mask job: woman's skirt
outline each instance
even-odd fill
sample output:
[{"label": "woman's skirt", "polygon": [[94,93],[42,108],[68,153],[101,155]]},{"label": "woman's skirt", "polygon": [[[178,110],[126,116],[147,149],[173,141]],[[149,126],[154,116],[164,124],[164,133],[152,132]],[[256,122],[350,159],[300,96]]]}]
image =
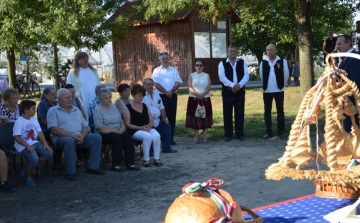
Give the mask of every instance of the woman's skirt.
[{"label": "woman's skirt", "polygon": [[297,61],[293,72],[293,77],[300,77],[300,62]]},{"label": "woman's skirt", "polygon": [[[205,99],[201,101],[196,98],[192,97],[189,97],[188,100],[185,127],[186,127],[199,130],[200,129],[205,129],[210,128],[213,124],[212,106],[210,97]],[[204,105],[205,107],[206,117],[204,118],[199,118],[195,117],[195,115],[196,109],[199,103]]]}]

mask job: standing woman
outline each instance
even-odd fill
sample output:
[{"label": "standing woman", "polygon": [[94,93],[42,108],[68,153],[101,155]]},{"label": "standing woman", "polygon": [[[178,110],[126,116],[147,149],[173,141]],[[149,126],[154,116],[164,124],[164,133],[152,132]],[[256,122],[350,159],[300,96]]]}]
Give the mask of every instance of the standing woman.
[{"label": "standing woman", "polygon": [[[203,72],[204,62],[201,60],[196,60],[195,66],[196,72],[190,74],[188,81],[189,95],[187,107],[185,128],[186,127],[194,129],[194,142],[195,144],[199,142],[199,130],[202,129],[203,131],[203,139],[202,141],[204,144],[208,142],[207,137],[208,128],[211,128],[212,124],[213,124],[212,107],[210,96],[211,81],[209,75],[209,74]],[[206,118],[201,118],[195,117],[196,107],[197,109],[198,104],[205,106]]]},{"label": "standing woman", "polygon": [[[324,63],[325,65],[326,63],[326,57],[328,54],[335,53],[337,51],[336,46],[337,38],[333,36],[334,34],[334,30],[330,28],[327,33],[328,34],[328,38],[324,40],[323,45]],[[338,63],[338,58],[336,58],[336,63]]]},{"label": "standing woman", "polygon": [[294,80],[294,84],[295,86],[299,86],[300,84],[299,80],[300,74],[300,63],[299,48],[299,44],[297,44],[295,50],[295,65],[293,73]]},{"label": "standing woman", "polygon": [[88,113],[89,103],[92,99],[96,97],[94,89],[100,83],[99,78],[94,67],[89,64],[89,56],[84,52],[78,52],[75,56],[72,68],[67,77],[67,84],[72,84],[75,88],[76,95],[80,98],[83,103],[85,113],[88,118]]},{"label": "standing woman", "polygon": [[291,52],[288,52],[286,56],[287,64],[288,62],[289,75],[288,82],[288,86],[291,86],[291,78],[293,75],[294,70],[295,66],[295,62],[296,63]]},{"label": "standing woman", "polygon": [[126,105],[126,109],[124,111],[124,119],[127,130],[134,140],[143,141],[143,150],[144,154],[143,161],[143,167],[152,167],[150,160],[149,153],[151,144],[153,145],[154,153],[154,165],[159,167],[162,166],[162,162],[160,160],[160,148],[161,144],[160,135],[155,129],[154,122],[152,115],[149,109],[146,104],[142,103],[142,100],[145,95],[145,88],[139,84],[135,84],[131,90],[131,94],[133,98],[133,103]]},{"label": "standing woman", "polygon": [[2,92],[2,97],[4,101],[5,102],[0,105],[0,118],[1,122],[5,123],[8,122],[15,122],[21,115],[20,109],[20,105],[18,104],[19,94],[18,90],[15,89],[11,87],[9,87]]}]

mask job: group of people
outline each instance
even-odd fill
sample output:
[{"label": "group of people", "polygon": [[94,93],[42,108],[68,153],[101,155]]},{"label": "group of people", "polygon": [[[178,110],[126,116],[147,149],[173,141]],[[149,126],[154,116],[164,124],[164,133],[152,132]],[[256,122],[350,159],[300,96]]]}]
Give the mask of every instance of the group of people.
[{"label": "group of people", "polygon": [[[31,178],[34,168],[52,157],[54,151],[54,163],[59,163],[63,151],[66,162],[66,180],[76,180],[76,161],[85,159],[82,149],[87,149],[90,157],[87,166],[87,173],[101,175],[106,173],[99,168],[102,149],[105,155],[111,148],[111,171],[140,170],[134,164],[134,141],[142,141],[144,154],[143,167],[162,166],[159,153],[176,153],[172,146],[176,145],[174,138],[174,131],[176,123],[177,91],[182,81],[177,69],[171,66],[168,52],[158,54],[161,65],[153,70],[152,78],[145,78],[142,85],[135,84],[131,87],[126,84],[120,84],[117,88],[119,96],[113,105],[111,92],[106,86],[101,84],[95,70],[88,62],[88,55],[82,51],[75,55],[73,67],[68,76],[66,86],[56,91],[53,87],[45,88],[37,110],[37,119],[35,119],[36,103],[30,100],[24,100],[18,105],[19,92],[11,87],[1,91],[0,122],[15,122],[13,132],[16,150],[22,153],[27,159],[27,164],[21,172],[27,186],[36,186],[35,182]],[[222,86],[223,115],[224,125],[224,141],[230,141],[235,133],[236,138],[241,141],[245,140],[244,130],[245,86],[249,80],[249,75],[246,62],[237,57],[237,48],[230,44],[227,48],[227,58],[218,64],[218,73]],[[275,100],[277,115],[277,133],[281,139],[285,139],[284,90],[297,63],[292,59],[292,55],[288,55],[286,60],[278,56],[275,44],[266,45],[267,58],[261,62],[259,69],[260,77],[263,82],[263,93],[265,129],[264,140],[273,137],[271,114],[273,100]],[[205,65],[203,60],[195,59],[195,72],[190,74],[188,80],[189,97],[187,105],[185,126],[192,129],[194,133],[193,143],[208,143],[207,132],[213,126],[212,107],[210,96],[211,81],[209,75],[203,71]],[[360,69],[360,63],[350,58],[344,58],[339,66],[347,71],[350,79],[360,85],[360,79],[354,74]],[[336,49],[341,52],[353,52],[352,37],[345,35],[336,38]],[[6,183],[7,173],[3,151],[0,150],[0,190],[12,190]],[[201,117],[196,115],[200,106],[206,113]],[[326,48],[327,54],[335,49]],[[149,160],[153,156],[153,163]],[[233,125],[233,112],[235,120]]]}]

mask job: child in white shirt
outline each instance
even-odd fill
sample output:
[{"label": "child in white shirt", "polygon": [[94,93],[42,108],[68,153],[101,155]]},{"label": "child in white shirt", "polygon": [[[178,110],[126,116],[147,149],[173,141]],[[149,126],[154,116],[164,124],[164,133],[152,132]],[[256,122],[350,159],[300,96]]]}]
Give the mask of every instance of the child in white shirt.
[{"label": "child in white shirt", "polygon": [[[31,176],[34,169],[40,164],[44,163],[52,157],[52,150],[49,146],[42,131],[37,119],[33,117],[36,112],[36,102],[29,100],[23,100],[20,104],[20,109],[23,115],[17,119],[14,124],[13,132],[13,136],[15,141],[15,149],[23,155],[25,156],[28,162],[21,172],[21,176],[25,178],[25,182],[27,186],[32,187],[36,186],[35,182],[33,181]],[[40,139],[40,142],[37,140]]]}]

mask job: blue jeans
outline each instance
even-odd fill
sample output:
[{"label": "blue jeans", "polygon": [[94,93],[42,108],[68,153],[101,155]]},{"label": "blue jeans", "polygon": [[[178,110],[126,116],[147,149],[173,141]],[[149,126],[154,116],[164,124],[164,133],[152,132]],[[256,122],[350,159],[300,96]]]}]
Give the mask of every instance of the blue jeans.
[{"label": "blue jeans", "polygon": [[[161,144],[162,150],[171,150],[171,145],[170,147],[171,139],[171,128],[170,124],[165,124],[164,122],[160,121],[158,126],[155,128],[160,135],[161,139]],[[152,144],[150,148],[150,153],[154,153]]]},{"label": "blue jeans", "polygon": [[171,139],[171,126],[170,124],[166,124],[162,121],[160,121],[158,126],[155,128],[159,133],[161,137],[161,144],[162,150],[171,150],[171,145],[170,147]]},{"label": "blue jeans", "polygon": [[82,144],[76,144],[74,139],[70,137],[62,136],[58,137],[56,144],[56,149],[63,149],[66,162],[66,174],[76,174],[76,148],[89,148],[90,158],[87,167],[89,169],[99,169],[100,157],[101,153],[102,139],[100,135],[96,133],[88,133]]}]

